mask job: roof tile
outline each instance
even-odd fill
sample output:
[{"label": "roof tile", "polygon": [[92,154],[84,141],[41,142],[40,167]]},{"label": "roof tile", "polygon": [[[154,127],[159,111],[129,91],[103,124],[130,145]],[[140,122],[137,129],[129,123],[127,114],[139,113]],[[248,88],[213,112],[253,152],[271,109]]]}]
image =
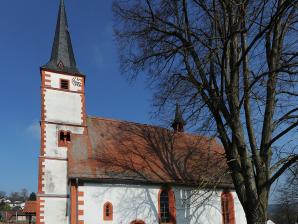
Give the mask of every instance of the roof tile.
[{"label": "roof tile", "polygon": [[23,212],[26,213],[36,213],[36,209],[37,203],[36,201],[27,201],[26,200],[25,205],[23,209]]}]

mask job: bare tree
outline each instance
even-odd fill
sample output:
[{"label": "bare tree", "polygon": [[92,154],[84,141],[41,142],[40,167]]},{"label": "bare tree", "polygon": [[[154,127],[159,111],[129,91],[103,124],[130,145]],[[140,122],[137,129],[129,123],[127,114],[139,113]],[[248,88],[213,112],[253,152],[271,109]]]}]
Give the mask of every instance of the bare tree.
[{"label": "bare tree", "polygon": [[278,196],[277,200],[278,210],[275,214],[272,215],[272,219],[278,224],[278,223],[285,224],[295,224],[295,223],[298,218],[298,166],[296,166],[288,171],[286,181],[284,182],[282,187],[277,192]]},{"label": "bare tree", "polygon": [[133,78],[140,74],[147,74],[152,85],[156,91],[155,102],[158,112],[165,112],[177,101],[181,104],[188,119],[198,130],[216,134],[223,144],[236,191],[246,214],[248,223],[265,223],[267,219],[267,211],[270,187],[287,169],[297,162],[298,156],[294,134],[298,125],[297,88],[298,77],[297,72],[298,59],[297,44],[297,0],[135,0],[114,0],[113,8],[115,16],[115,33],[119,47],[121,66],[124,72]]},{"label": "bare tree", "polygon": [[21,201],[21,198],[23,197],[21,197],[19,192],[11,192],[9,196],[9,198],[12,202]]},{"label": "bare tree", "polygon": [[20,192],[20,196],[22,199],[22,201],[26,201],[28,198],[28,194],[29,194],[27,189],[26,188],[22,188]]}]

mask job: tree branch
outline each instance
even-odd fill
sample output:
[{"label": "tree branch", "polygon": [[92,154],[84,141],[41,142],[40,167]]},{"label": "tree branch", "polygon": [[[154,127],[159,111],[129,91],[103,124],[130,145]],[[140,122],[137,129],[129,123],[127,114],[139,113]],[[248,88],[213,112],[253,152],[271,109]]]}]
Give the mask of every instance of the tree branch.
[{"label": "tree branch", "polygon": [[272,169],[276,169],[282,164],[284,165],[276,172],[275,173],[269,180],[266,184],[265,186],[271,186],[271,184],[275,182],[275,180],[281,176],[289,167],[298,162],[298,154],[290,156],[288,158],[280,160],[277,164],[272,167]]}]

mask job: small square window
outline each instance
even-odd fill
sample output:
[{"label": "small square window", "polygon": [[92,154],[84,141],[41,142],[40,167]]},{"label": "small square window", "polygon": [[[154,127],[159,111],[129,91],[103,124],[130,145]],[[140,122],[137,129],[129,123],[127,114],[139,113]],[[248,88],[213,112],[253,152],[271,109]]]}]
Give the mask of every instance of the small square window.
[{"label": "small square window", "polygon": [[62,89],[69,90],[69,80],[61,79],[60,82],[60,88]]}]

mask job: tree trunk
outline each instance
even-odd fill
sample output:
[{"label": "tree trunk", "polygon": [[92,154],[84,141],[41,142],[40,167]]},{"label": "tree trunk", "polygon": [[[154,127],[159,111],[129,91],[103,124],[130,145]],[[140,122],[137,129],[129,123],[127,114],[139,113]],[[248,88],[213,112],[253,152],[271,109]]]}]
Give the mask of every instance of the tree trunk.
[{"label": "tree trunk", "polygon": [[251,209],[245,209],[246,218],[247,220],[247,224],[266,224],[268,219],[267,207],[265,208],[260,208],[260,205],[258,209],[253,208]]}]

